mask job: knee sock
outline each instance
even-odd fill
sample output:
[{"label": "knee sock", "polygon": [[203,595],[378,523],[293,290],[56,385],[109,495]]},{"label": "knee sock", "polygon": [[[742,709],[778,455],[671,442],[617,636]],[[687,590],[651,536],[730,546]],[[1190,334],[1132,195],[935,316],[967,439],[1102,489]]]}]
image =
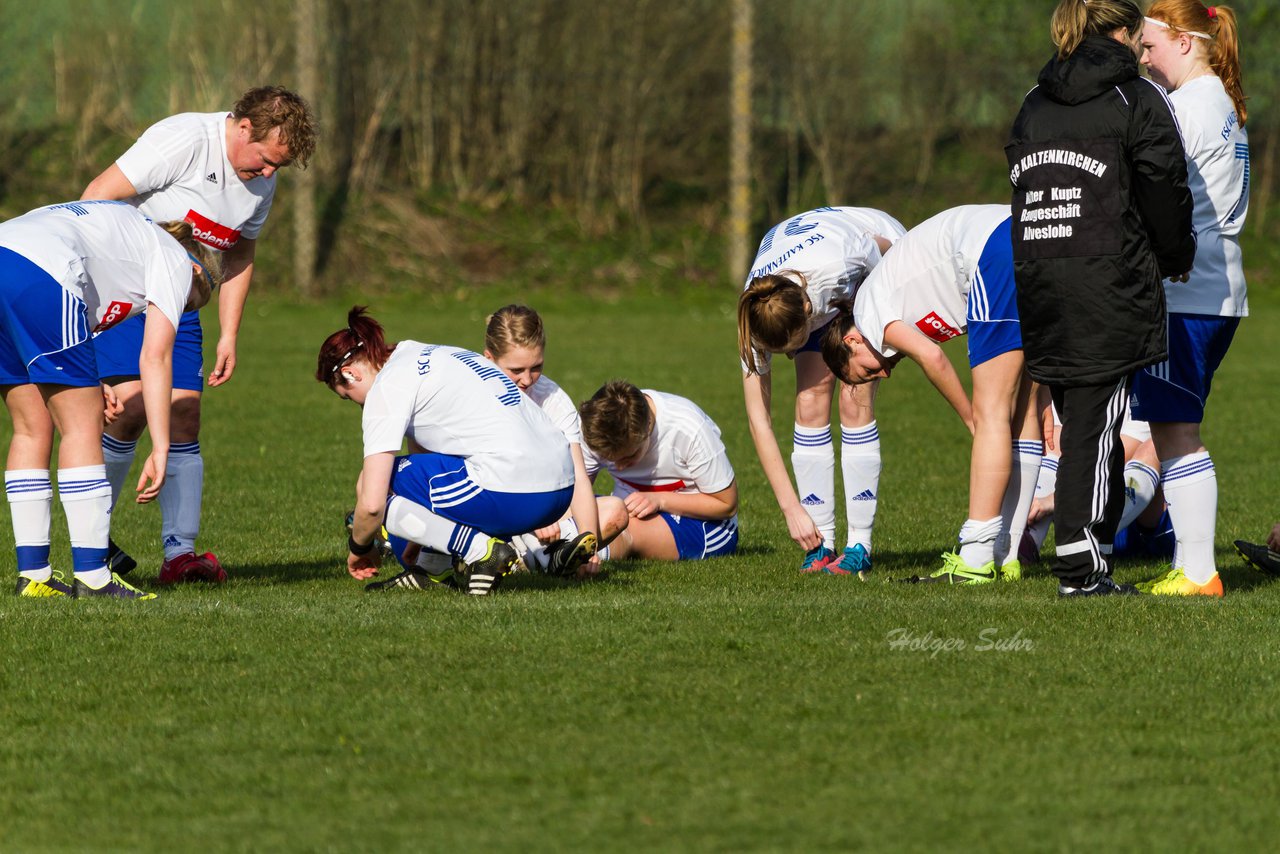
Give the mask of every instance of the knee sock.
[{"label": "knee sock", "polygon": [[[1042,499],[1055,493],[1059,454],[1047,452],[1042,459],[1033,499]],[[1052,513],[1042,518],[1029,528],[1030,533],[1035,544],[1037,551],[1042,547],[1052,521]]]},{"label": "knee sock", "polygon": [[827,548],[834,549],[835,537],[834,478],[835,456],[829,424],[813,428],[795,424],[793,438],[793,452],[791,458],[798,492],[802,503],[817,527]]},{"label": "knee sock", "polygon": [[115,507],[124,488],[125,482],[134,460],[137,444],[136,440],[129,442],[118,440],[108,435],[104,434],[102,438],[102,446],[105,465],[106,475],[111,487],[112,495],[112,507]]},{"label": "knee sock", "polygon": [[968,566],[977,569],[993,561],[995,542],[1001,528],[1001,517],[996,517],[990,520],[982,521],[970,519],[965,522],[960,532],[960,557]]},{"label": "knee sock", "polygon": [[388,532],[440,552],[458,556],[469,563],[482,559],[488,550],[489,536],[479,530],[450,521],[421,505],[402,497],[396,496],[388,503],[385,522]]},{"label": "knee sock", "polygon": [[841,466],[844,485],[848,531],[847,545],[851,548],[860,544],[870,555],[872,534],[878,502],[878,486],[882,465],[880,451],[880,442],[877,424],[873,422],[867,426],[851,428],[842,426]]},{"label": "knee sock", "polygon": [[994,559],[1000,566],[1010,559],[1017,560],[1018,550],[1038,483],[1038,476],[1043,456],[1043,442],[1016,439],[1013,444],[1013,465],[1001,509],[1002,527],[994,548]]},{"label": "knee sock", "polygon": [[1130,461],[1124,468],[1125,496],[1125,506],[1117,530],[1122,530],[1130,525],[1146,508],[1152,500],[1160,482],[1160,474],[1149,466],[1139,461]]},{"label": "knee sock", "polygon": [[1216,471],[1208,453],[1204,451],[1162,461],[1163,487],[1176,538],[1175,567],[1181,566],[1188,579],[1198,584],[1207,583],[1217,571],[1214,553],[1214,541],[1216,526],[1217,492]]},{"label": "knee sock", "polygon": [[106,565],[111,499],[111,489],[106,477],[104,464],[58,470],[58,493],[66,516],[70,539],[74,573],[76,578],[95,588],[100,587],[112,579]]},{"label": "knee sock", "polygon": [[193,553],[200,524],[204,467],[199,442],[171,444],[166,471],[166,481],[159,496],[159,502],[162,513],[162,541],[166,561],[182,554]]},{"label": "knee sock", "polygon": [[48,469],[35,470],[10,470],[5,472],[6,493],[10,507],[16,550],[18,575],[36,581],[47,581],[52,575],[49,561],[52,490]]}]

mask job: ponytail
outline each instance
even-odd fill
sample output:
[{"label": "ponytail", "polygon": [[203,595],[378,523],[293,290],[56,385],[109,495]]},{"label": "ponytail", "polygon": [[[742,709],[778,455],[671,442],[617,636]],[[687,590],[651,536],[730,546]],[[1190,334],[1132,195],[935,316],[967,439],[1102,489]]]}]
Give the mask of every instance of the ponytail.
[{"label": "ponytail", "polygon": [[796,340],[806,329],[809,317],[805,304],[805,291],[808,282],[803,275],[794,270],[753,278],[738,301],[738,342],[740,357],[749,374],[760,373],[755,357],[755,349],[761,349],[771,352],[781,352],[797,347]]},{"label": "ponytail", "polygon": [[191,285],[184,311],[196,311],[208,303],[215,288],[223,282],[224,270],[221,253],[213,249],[195,238],[192,224],[184,220],[159,221],[155,224],[176,240],[186,251],[191,260],[201,266],[203,272],[193,272]]},{"label": "ponytail", "polygon": [[1051,38],[1057,50],[1058,60],[1064,60],[1073,54],[1087,36],[1107,36],[1121,27],[1132,37],[1136,37],[1142,29],[1143,17],[1141,10],[1133,0],[1060,0],[1051,18]]},{"label": "ponytail", "polygon": [[333,333],[325,339],[319,352],[316,379],[334,390],[340,382],[339,368],[358,358],[376,370],[381,368],[388,360],[394,347],[385,341],[383,329],[379,323],[367,314],[367,306],[353,306],[348,315],[346,328]]}]

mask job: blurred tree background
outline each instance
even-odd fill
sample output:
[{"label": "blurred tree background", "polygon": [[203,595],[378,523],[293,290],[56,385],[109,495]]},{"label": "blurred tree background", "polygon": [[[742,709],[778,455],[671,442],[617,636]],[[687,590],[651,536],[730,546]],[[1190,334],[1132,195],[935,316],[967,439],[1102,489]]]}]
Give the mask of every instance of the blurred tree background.
[{"label": "blurred tree background", "polygon": [[[273,82],[299,89],[313,104],[323,124],[322,144],[307,177],[286,170],[259,254],[261,287],[311,294],[410,287],[449,292],[505,277],[607,290],[659,276],[725,286],[727,253],[732,5],[730,0],[626,0],[610,4],[562,0],[221,0],[184,5],[156,0],[0,0],[0,98],[0,217],[74,197],[149,124],[174,112],[224,109],[248,87]],[[756,235],[790,212],[825,203],[877,206],[912,224],[954,203],[1007,200],[1003,139],[1023,96],[1051,51],[1047,26],[1054,0],[896,0],[753,0],[751,218]],[[1280,0],[1239,0],[1254,179],[1246,260],[1256,269],[1280,260],[1273,207]],[[295,270],[294,219],[312,213],[318,251]]]}]

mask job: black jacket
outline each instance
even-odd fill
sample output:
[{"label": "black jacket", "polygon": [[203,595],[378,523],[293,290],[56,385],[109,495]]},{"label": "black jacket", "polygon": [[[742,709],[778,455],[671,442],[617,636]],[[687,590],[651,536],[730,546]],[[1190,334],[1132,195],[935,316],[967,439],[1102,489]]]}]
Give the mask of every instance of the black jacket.
[{"label": "black jacket", "polygon": [[1052,59],[1044,68],[1015,121],[1006,150],[1013,187],[1013,250],[1019,312],[1028,371],[1037,381],[1066,386],[1104,384],[1167,357],[1166,314],[1162,279],[1191,269],[1195,248],[1185,155],[1171,107],[1162,89],[1139,76],[1137,61],[1128,46],[1109,38],[1089,37],[1065,60]]}]

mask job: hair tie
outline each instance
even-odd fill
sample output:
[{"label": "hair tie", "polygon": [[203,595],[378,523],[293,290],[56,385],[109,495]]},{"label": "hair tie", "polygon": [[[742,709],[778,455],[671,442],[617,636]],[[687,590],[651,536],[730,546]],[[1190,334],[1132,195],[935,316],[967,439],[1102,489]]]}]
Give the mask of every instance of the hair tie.
[{"label": "hair tie", "polygon": [[207,282],[211,291],[214,290],[215,286],[211,275],[203,263],[193,254],[189,251],[186,253],[191,261],[199,267]]},{"label": "hair tie", "polygon": [[1216,7],[1207,7],[1207,16],[1211,19],[1216,19],[1217,15],[1217,11]]}]

